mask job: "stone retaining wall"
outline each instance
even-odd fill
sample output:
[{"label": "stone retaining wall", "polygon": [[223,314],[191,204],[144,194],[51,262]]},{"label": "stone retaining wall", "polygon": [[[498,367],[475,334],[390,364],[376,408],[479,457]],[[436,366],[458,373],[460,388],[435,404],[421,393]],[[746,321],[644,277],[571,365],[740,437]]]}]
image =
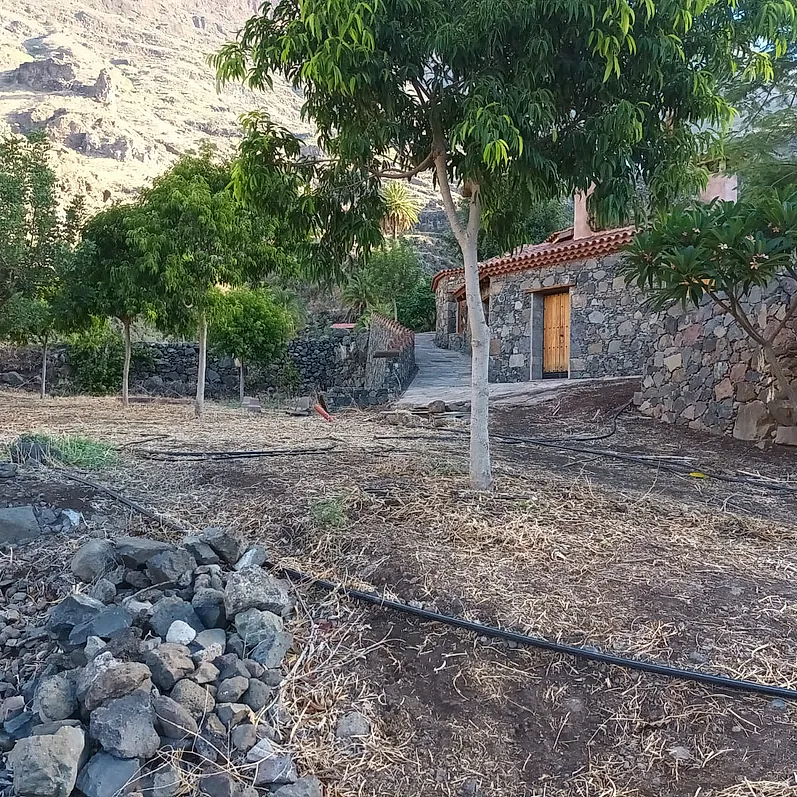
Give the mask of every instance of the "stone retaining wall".
[{"label": "stone retaining wall", "polygon": [[[645,368],[641,391],[635,395],[635,402],[642,413],[666,422],[687,425],[691,428],[729,434],[744,440],[773,440],[785,444],[797,444],[796,419],[776,387],[762,353],[732,318],[706,300],[699,308],[684,312],[680,305],[652,318],[653,354]],[[749,315],[755,319],[760,329],[771,328],[783,319],[793,286],[774,282],[764,290],[754,288],[746,307]],[[786,328],[776,343],[786,370],[792,378],[797,377],[797,356],[794,331]]]},{"label": "stone retaining wall", "polygon": [[[284,357],[264,368],[247,368],[247,391],[250,395],[285,396],[324,392],[334,405],[372,405],[384,403],[398,396],[414,375],[414,337],[410,331],[388,319],[376,317],[369,331],[343,328],[306,329],[291,341]],[[131,392],[172,397],[189,397],[195,394],[198,359],[198,344],[191,342],[135,344],[144,356],[134,358],[134,366],[131,372]],[[39,390],[40,347],[1,347],[0,352],[0,384],[24,389]],[[206,376],[206,396],[212,400],[238,398],[238,368],[232,358],[209,352]],[[68,346],[60,345],[51,347],[48,359],[48,393],[67,394],[76,392],[74,371],[69,363]],[[393,358],[371,358],[371,352],[394,348],[398,354]]]}]

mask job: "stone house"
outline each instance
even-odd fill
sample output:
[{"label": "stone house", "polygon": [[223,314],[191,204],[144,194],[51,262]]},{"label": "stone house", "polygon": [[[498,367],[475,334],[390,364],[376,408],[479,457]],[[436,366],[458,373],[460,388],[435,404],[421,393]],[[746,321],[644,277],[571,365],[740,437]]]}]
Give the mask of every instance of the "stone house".
[{"label": "stone house", "polygon": [[[651,316],[643,307],[643,298],[637,287],[628,285],[617,269],[622,249],[634,237],[632,226],[596,232],[590,228],[584,197],[576,200],[573,227],[554,234],[543,244],[522,247],[509,254],[480,263],[480,285],[491,336],[489,377],[491,382],[519,382],[547,378],[590,378],[641,375],[651,351]],[[463,269],[449,269],[438,273],[432,281],[437,303],[436,344],[442,348],[465,349],[468,345],[468,328]]]}]

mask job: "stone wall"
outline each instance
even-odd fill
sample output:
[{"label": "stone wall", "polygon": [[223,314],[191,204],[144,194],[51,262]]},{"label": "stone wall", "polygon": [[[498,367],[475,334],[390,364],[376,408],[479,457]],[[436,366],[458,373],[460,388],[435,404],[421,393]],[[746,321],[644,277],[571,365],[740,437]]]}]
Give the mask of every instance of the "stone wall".
[{"label": "stone wall", "polygon": [[[797,419],[786,405],[773,380],[762,353],[732,318],[709,301],[704,301],[699,308],[686,312],[678,305],[652,319],[653,353],[645,369],[641,391],[635,395],[635,402],[642,413],[667,422],[687,425],[691,428],[729,434],[744,440],[774,440],[787,444],[797,444]],[[745,309],[761,329],[772,329],[784,316],[793,287],[774,282],[765,290],[754,288]],[[786,329],[775,343],[788,374],[797,378],[794,330]]]},{"label": "stone wall", "polygon": [[[593,378],[640,375],[651,350],[651,314],[643,308],[643,296],[636,286],[629,286],[618,272],[619,254],[614,254],[549,267],[532,269],[491,278],[489,289],[489,321],[491,334],[489,378],[491,382],[518,382],[542,378],[543,296],[559,287],[570,291],[570,378]],[[462,285],[462,277],[449,277],[441,280],[436,293],[438,312],[436,344],[448,348],[463,347],[463,336],[456,334],[456,305],[451,294]]]},{"label": "stone wall", "polygon": [[[411,332],[395,322],[376,316],[370,330],[324,327],[304,330],[288,344],[286,356],[264,368],[253,367],[246,370],[247,394],[264,396],[305,395],[317,392],[328,394],[333,404],[359,404],[372,405],[389,401],[399,395],[415,373],[414,338]],[[198,359],[198,344],[190,342],[135,344],[144,356],[134,358],[134,366],[131,371],[131,392],[172,397],[188,397],[195,394]],[[38,391],[41,349],[37,347],[0,347],[0,384]],[[206,376],[206,396],[212,400],[238,398],[238,368],[232,358],[209,352]],[[48,360],[48,392],[56,395],[76,392],[75,377],[66,346],[55,346],[50,349]],[[395,349],[395,356],[388,358],[372,358],[372,352]]]}]

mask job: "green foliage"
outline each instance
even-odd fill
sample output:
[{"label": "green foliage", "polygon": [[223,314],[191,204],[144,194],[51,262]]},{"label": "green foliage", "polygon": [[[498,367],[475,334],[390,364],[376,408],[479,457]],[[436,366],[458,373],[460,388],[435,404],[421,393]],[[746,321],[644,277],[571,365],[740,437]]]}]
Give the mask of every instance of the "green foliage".
[{"label": "green foliage", "polygon": [[[69,337],[67,351],[67,362],[73,372],[74,386],[78,392],[94,395],[107,395],[117,392],[122,378],[124,355],[124,343],[121,334],[110,326],[107,319],[92,318],[90,325],[82,331]],[[134,345],[132,351],[132,363],[134,369],[151,369],[154,363],[154,355],[147,347]]]},{"label": "green foliage", "polygon": [[397,182],[389,182],[383,190],[382,194],[386,207],[386,211],[382,221],[382,230],[394,239],[409,229],[418,222],[420,205],[404,184]]},{"label": "green foliage", "polygon": [[209,346],[221,353],[235,357],[249,364],[264,365],[274,360],[284,351],[285,345],[295,332],[296,319],[282,306],[276,302],[268,290],[237,289],[224,293],[219,292],[213,305],[209,330]]},{"label": "green foliage", "polygon": [[705,296],[733,311],[755,286],[764,287],[775,277],[786,276],[797,278],[794,253],[797,248],[797,195],[784,200],[771,196],[753,201],[725,202],[721,201],[678,208],[638,234],[630,247],[623,266],[629,279],[635,279],[648,294],[654,307],[663,308],[677,302],[697,306]]},{"label": "green foliage", "polygon": [[91,470],[96,470],[114,465],[118,459],[118,451],[109,444],[86,437],[70,435],[27,434],[17,439],[12,445],[24,449],[35,446],[44,452],[49,460],[68,466]]},{"label": "green foliage", "polygon": [[239,80],[258,90],[270,86],[272,74],[280,74],[304,93],[304,113],[318,124],[321,144],[339,172],[392,175],[394,169],[430,168],[436,154],[443,152],[448,179],[470,186],[488,215],[511,201],[520,220],[534,203],[596,186],[590,208],[607,218],[622,219],[637,200],[638,185],[643,181],[655,203],[672,201],[707,177],[699,163],[717,144],[716,132],[731,120],[732,108],[719,89],[737,72],[767,77],[772,71],[767,48],[780,57],[793,37],[794,10],[787,0],[650,1],[638,6],[624,0],[566,0],[542,5],[533,1],[458,0],[397,0],[370,4],[354,0],[281,0],[248,21],[235,43],[230,43],[212,60],[221,81]]},{"label": "green foliage", "polygon": [[310,505],[310,512],[315,522],[321,526],[336,528],[340,528],[344,526],[348,520],[346,512],[346,498],[341,496],[317,500]]},{"label": "green foliage", "polygon": [[542,243],[551,233],[563,229],[572,223],[572,216],[567,205],[559,199],[552,199],[531,204],[519,217],[512,204],[508,203],[485,217],[484,224],[479,236],[478,251],[480,260],[487,259],[502,255],[521,245]]},{"label": "green foliage", "polygon": [[399,295],[396,300],[397,318],[404,326],[416,332],[423,332],[435,330],[436,308],[435,296],[431,289],[431,281],[422,275],[410,289]]},{"label": "green foliage", "polygon": [[53,308],[49,301],[39,298],[29,297],[21,293],[17,293],[10,297],[0,312],[0,336],[16,345],[27,345],[31,343],[41,343],[52,335],[55,324],[55,320]]}]

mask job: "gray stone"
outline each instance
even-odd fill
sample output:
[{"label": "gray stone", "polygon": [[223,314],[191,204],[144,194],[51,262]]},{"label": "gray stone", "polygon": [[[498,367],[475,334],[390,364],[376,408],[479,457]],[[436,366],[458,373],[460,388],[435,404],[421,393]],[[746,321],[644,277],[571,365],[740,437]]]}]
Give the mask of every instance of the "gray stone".
[{"label": "gray stone", "polygon": [[236,703],[240,700],[249,687],[249,679],[242,676],[236,676],[219,682],[216,698],[220,703]]},{"label": "gray stone", "polygon": [[0,508],[0,546],[16,546],[30,541],[36,538],[42,533],[35,514],[31,506]]},{"label": "gray stone", "polygon": [[17,463],[7,463],[0,463],[0,480],[9,479],[16,477],[18,471],[18,467]]},{"label": "gray stone", "polygon": [[199,781],[199,792],[210,797],[236,797],[238,794],[238,784],[227,772],[221,772],[202,776]]},{"label": "gray stone", "polygon": [[184,784],[184,778],[178,770],[170,764],[162,764],[149,775],[148,775],[145,781],[145,786],[141,789],[147,797],[173,797],[180,791]]},{"label": "gray stone", "polygon": [[194,665],[187,647],[180,645],[168,643],[163,643],[153,650],[144,654],[144,661],[152,673],[152,680],[159,688],[167,691],[173,688],[176,683],[194,672]]},{"label": "gray stone", "polygon": [[12,387],[18,387],[25,384],[25,378],[15,371],[0,373],[0,382],[11,386]]},{"label": "gray stone", "polygon": [[63,727],[72,727],[82,729],[82,725],[80,721],[76,719],[66,719],[57,721],[42,723],[31,728],[29,736],[49,736],[54,734]]},{"label": "gray stone", "polygon": [[797,426],[792,426],[788,427],[782,426],[778,426],[777,429],[775,441],[777,445],[797,446]]},{"label": "gray stone", "polygon": [[88,636],[84,649],[84,653],[87,661],[91,661],[96,655],[106,647],[105,641],[98,637],[94,636]]},{"label": "gray stone", "polygon": [[207,628],[222,628],[226,626],[227,622],[227,617],[224,604],[224,593],[219,590],[208,588],[197,589],[192,600],[192,607],[204,626]]},{"label": "gray stone", "polygon": [[157,636],[165,638],[172,624],[178,620],[184,621],[198,633],[205,630],[203,625],[190,603],[176,596],[162,598],[155,603],[150,620],[150,625]]},{"label": "gray stone", "polygon": [[306,776],[298,779],[295,783],[282,786],[271,793],[271,797],[323,797],[323,788],[321,782],[314,776]]},{"label": "gray stone", "polygon": [[138,759],[121,759],[104,752],[97,752],[80,772],[76,785],[78,790],[87,797],[114,797],[133,791],[133,785],[140,768],[140,763]]},{"label": "gray stone", "polygon": [[770,416],[765,404],[760,401],[753,401],[739,407],[733,429],[733,438],[749,441],[767,439],[775,427],[775,422]]},{"label": "gray stone", "polygon": [[142,568],[149,559],[163,551],[171,550],[173,546],[167,543],[143,537],[121,537],[114,540],[114,546],[117,554],[126,566],[132,568]]},{"label": "gray stone", "polygon": [[155,696],[152,701],[157,723],[163,735],[174,739],[182,739],[188,736],[195,736],[198,732],[197,722],[187,708],[173,699],[165,696]]},{"label": "gray stone", "polygon": [[112,603],[116,597],[117,592],[116,587],[111,581],[106,578],[101,577],[90,587],[88,595],[105,604]]},{"label": "gray stone", "polygon": [[166,642],[187,646],[194,641],[197,636],[196,630],[182,620],[177,620],[170,625],[166,638]]},{"label": "gray stone", "polygon": [[227,749],[228,744],[228,736],[227,731],[219,719],[215,714],[209,714],[203,721],[199,737],[194,740],[194,747],[198,755],[209,761],[216,761],[222,751]]},{"label": "gray stone", "polygon": [[176,584],[181,587],[186,587],[191,584],[192,574],[197,565],[196,561],[192,555],[184,549],[178,549],[158,553],[146,562],[146,572],[154,585],[169,584]]},{"label": "gray stone", "polygon": [[8,756],[8,763],[14,774],[14,794],[18,797],[68,797],[74,788],[78,773],[83,760],[86,743],[85,734],[82,729],[71,727],[62,727],[54,734],[47,736],[35,736],[20,740]]},{"label": "gray stone", "polygon": [[106,640],[132,626],[132,616],[124,607],[116,605],[106,608],[90,620],[75,627],[71,630],[68,639],[71,646],[84,646],[89,636],[95,636]]},{"label": "gray stone", "polygon": [[336,724],[335,735],[340,739],[346,739],[369,736],[371,730],[371,725],[368,719],[358,711],[350,711],[339,718]]},{"label": "gray stone", "polygon": [[99,743],[106,752],[121,758],[147,758],[153,757],[160,745],[160,739],[154,728],[155,716],[150,696],[139,691],[112,701],[94,711],[90,719],[90,736]]},{"label": "gray stone", "polygon": [[272,696],[272,689],[267,685],[258,679],[252,678],[249,682],[249,687],[242,697],[242,702],[251,708],[255,713],[259,713],[266,708],[270,701]]},{"label": "gray stone", "polygon": [[199,536],[201,541],[209,545],[219,556],[223,561],[231,565],[235,564],[240,558],[246,550],[246,545],[244,540],[238,533],[220,528],[209,527],[204,529]]},{"label": "gray stone", "polygon": [[213,663],[220,669],[220,679],[223,680],[237,676],[249,677],[249,670],[237,653],[228,653],[217,658]]},{"label": "gray stone", "polygon": [[5,722],[19,715],[24,711],[25,705],[25,698],[21,695],[17,695],[4,699],[0,708],[0,721]]},{"label": "gray stone", "polygon": [[99,577],[114,569],[117,563],[116,554],[113,546],[108,540],[94,539],[81,546],[71,561],[71,569],[76,578],[85,583],[90,583]]},{"label": "gray stone", "polygon": [[199,720],[204,716],[209,714],[215,709],[215,701],[213,696],[207,688],[188,679],[183,679],[176,684],[171,692],[171,698],[185,708],[195,719]]},{"label": "gray stone", "polygon": [[193,556],[199,565],[204,565],[219,564],[221,560],[216,552],[206,543],[195,536],[189,536],[184,539],[182,543],[183,547]]},{"label": "gray stone", "polygon": [[289,593],[287,584],[258,568],[250,568],[229,574],[224,594],[226,612],[228,617],[234,616],[251,608],[272,612],[277,615],[286,616],[291,610],[293,606],[293,601]]},{"label": "gray stone", "polygon": [[79,626],[92,620],[106,609],[105,605],[93,598],[77,593],[72,593],[63,600],[50,611],[47,619],[46,626],[51,634],[59,639],[66,640],[75,626]]},{"label": "gray stone", "polygon": [[251,720],[252,716],[251,710],[245,704],[233,703],[221,703],[216,705],[216,714],[224,726],[228,728],[234,727],[242,722]]},{"label": "gray stone", "polygon": [[214,628],[204,631],[197,635],[193,642],[194,647],[198,649],[194,656],[195,661],[213,661],[226,653],[227,635],[223,629]]},{"label": "gray stone", "polygon": [[254,780],[254,786],[291,784],[298,780],[298,774],[291,755],[280,748],[274,743],[267,739],[263,739],[247,752],[245,760],[249,763],[256,765]]},{"label": "gray stone", "polygon": [[273,639],[277,633],[283,631],[284,626],[282,618],[272,612],[252,608],[236,615],[234,622],[237,631],[247,648],[253,648],[261,642]]},{"label": "gray stone", "polygon": [[219,670],[210,661],[201,661],[198,665],[194,673],[190,677],[191,680],[198,684],[206,684],[215,682],[219,676]]},{"label": "gray stone", "polygon": [[250,652],[249,657],[269,669],[275,669],[281,666],[283,660],[293,643],[293,637],[291,633],[287,632],[278,632],[273,638],[262,641]]},{"label": "gray stone", "polygon": [[22,713],[3,723],[3,730],[9,737],[15,741],[31,736],[35,727],[40,723],[39,715],[29,711],[23,711]]},{"label": "gray stone", "polygon": [[242,724],[231,730],[231,741],[234,748],[243,752],[247,752],[258,742],[259,738],[256,726],[252,724]]},{"label": "gray stone", "polygon": [[115,665],[98,673],[87,688],[83,697],[83,704],[86,711],[90,712],[109,701],[130,694],[151,678],[151,671],[146,665],[138,662],[119,662]]},{"label": "gray stone", "polygon": [[234,565],[234,569],[238,571],[253,567],[261,567],[267,562],[268,556],[266,548],[260,544],[256,544],[246,551]]},{"label": "gray stone", "polygon": [[33,710],[38,713],[43,722],[63,720],[72,717],[78,707],[78,703],[76,691],[76,673],[68,671],[59,673],[43,678],[36,688],[33,703]]}]

